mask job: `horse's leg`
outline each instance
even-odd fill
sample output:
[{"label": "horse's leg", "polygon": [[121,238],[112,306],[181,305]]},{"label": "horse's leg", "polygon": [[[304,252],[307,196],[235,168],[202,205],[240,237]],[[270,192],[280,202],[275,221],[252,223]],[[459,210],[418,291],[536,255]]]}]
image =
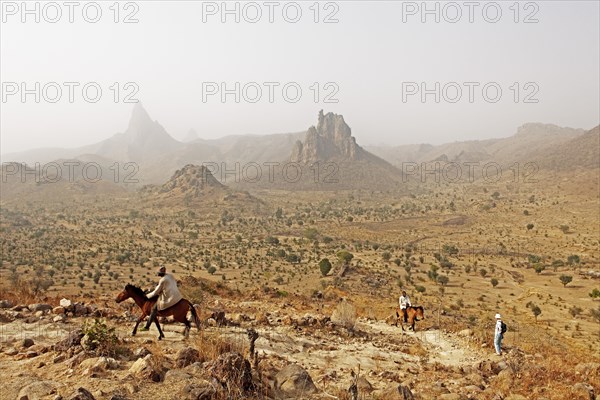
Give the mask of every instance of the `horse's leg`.
[{"label": "horse's leg", "polygon": [[142,314],[137,320],[133,330],[132,332],[132,336],[135,336],[137,332],[137,329],[142,320],[145,318],[145,314]]},{"label": "horse's leg", "polygon": [[154,322],[158,330],[159,334],[158,340],[161,340],[165,337],[159,323],[158,318],[158,314]]},{"label": "horse's leg", "polygon": [[184,321],[185,326],[184,333],[183,333],[185,338],[187,338],[189,337],[189,333],[191,329],[191,324],[190,322],[186,317]]}]

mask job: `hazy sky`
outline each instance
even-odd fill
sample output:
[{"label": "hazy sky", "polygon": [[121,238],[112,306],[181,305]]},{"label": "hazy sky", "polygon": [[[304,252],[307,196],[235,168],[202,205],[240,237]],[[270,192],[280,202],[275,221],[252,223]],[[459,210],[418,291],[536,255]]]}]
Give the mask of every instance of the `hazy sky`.
[{"label": "hazy sky", "polygon": [[[600,16],[599,1],[564,1],[510,2],[475,2],[472,9],[463,2],[428,2],[429,10],[438,7],[440,21],[436,23],[434,14],[423,14],[422,2],[363,1],[309,2],[228,2],[228,9],[238,6],[240,22],[236,23],[234,14],[222,14],[222,2],[176,1],[139,1],[120,4],[118,17],[111,2],[80,2],[73,12],[74,23],[69,22],[69,8],[57,1],[59,7],[31,1],[28,8],[39,7],[39,24],[35,14],[23,14],[21,2],[2,2],[0,71],[2,84],[1,127],[2,153],[47,146],[74,147],[99,141],[126,129],[132,105],[123,100],[132,90],[131,81],[140,89],[132,98],[141,100],[152,118],[158,120],[174,138],[183,138],[191,127],[204,139],[234,134],[262,134],[303,131],[315,123],[319,109],[343,114],[359,144],[439,143],[458,140],[510,136],[524,122],[541,122],[588,129],[599,123]],[[240,82],[240,103],[230,94],[223,99],[206,91],[223,83],[232,90]],[[38,104],[33,93],[21,98],[21,84],[35,92],[35,82],[40,83]],[[422,100],[419,91],[422,82],[433,91]],[[336,103],[325,103],[325,97],[337,88]],[[435,102],[435,83],[440,82],[440,103]],[[76,82],[73,86],[73,102],[69,102],[69,86],[63,82]],[[103,13],[97,23],[86,22],[96,18],[96,4]],[[103,91],[98,101],[92,104],[96,86]],[[252,104],[258,86],[263,96]],[[135,23],[122,23],[126,16],[139,20]],[[89,82],[87,101],[81,87]],[[493,103],[497,88],[503,91],[498,101]],[[57,86],[63,93],[54,104]],[[303,92],[293,104],[298,86]],[[462,97],[456,101],[457,88],[462,89]],[[269,102],[269,88],[273,88],[273,102]],[[114,98],[117,85],[120,89],[117,103]],[[293,23],[298,8],[303,14]],[[338,23],[323,23],[327,16]],[[473,89],[473,102],[469,101],[469,88]],[[281,89],[287,84],[287,101]],[[320,89],[315,103],[316,86]]]}]

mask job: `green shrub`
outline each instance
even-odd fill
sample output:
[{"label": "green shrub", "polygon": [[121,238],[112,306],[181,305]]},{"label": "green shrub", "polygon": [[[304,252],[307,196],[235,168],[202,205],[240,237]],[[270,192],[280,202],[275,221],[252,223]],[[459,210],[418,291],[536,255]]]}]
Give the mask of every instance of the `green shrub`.
[{"label": "green shrub", "polygon": [[85,321],[82,330],[84,337],[82,340],[86,349],[94,352],[98,355],[109,356],[115,356],[118,352],[118,338],[115,332],[115,327],[109,328],[106,323],[106,322],[96,318],[92,323],[90,320]]}]

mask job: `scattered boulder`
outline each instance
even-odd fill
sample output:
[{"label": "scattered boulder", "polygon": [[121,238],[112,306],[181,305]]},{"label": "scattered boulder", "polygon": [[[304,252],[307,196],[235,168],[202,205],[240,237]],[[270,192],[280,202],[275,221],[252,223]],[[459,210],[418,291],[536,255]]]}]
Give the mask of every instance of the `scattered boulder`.
[{"label": "scattered boulder", "polygon": [[217,388],[210,382],[205,380],[201,380],[187,385],[183,388],[183,398],[187,400],[213,400],[217,392]]},{"label": "scattered boulder", "polygon": [[66,313],[66,309],[64,307],[60,306],[52,308],[52,312],[53,314],[58,315],[64,314]]},{"label": "scattered boulder", "polygon": [[105,371],[111,369],[118,369],[119,365],[118,361],[113,358],[107,357],[98,357],[86,359],[81,362],[80,366],[83,371],[83,375],[89,375],[93,373]]},{"label": "scattered boulder", "polygon": [[84,304],[80,303],[75,303],[74,306],[74,311],[73,309],[74,316],[84,316],[88,314],[90,310]]},{"label": "scattered boulder", "polygon": [[34,345],[34,343],[33,339],[29,338],[25,338],[21,343],[21,347],[24,348],[28,348]]},{"label": "scattered boulder", "polygon": [[182,349],[177,353],[176,360],[176,368],[183,368],[193,363],[198,361],[200,358],[200,354],[198,350],[191,347],[187,347]]},{"label": "scattered boulder", "polygon": [[41,311],[43,312],[52,310],[52,306],[48,304],[36,303],[37,304],[32,304],[27,307],[30,310],[28,311],[34,312]]},{"label": "scattered boulder", "polygon": [[157,367],[157,363],[152,354],[150,354],[142,358],[141,358],[134,362],[130,368],[129,372],[136,376],[151,380],[155,382],[159,382],[162,380],[163,374],[162,368]]},{"label": "scattered boulder", "polygon": [[312,379],[306,370],[296,364],[289,364],[275,375],[275,388],[280,391],[286,396],[293,396],[301,394],[310,394],[315,393],[317,389]]},{"label": "scattered boulder", "polygon": [[11,356],[17,355],[19,352],[16,348],[12,347],[5,350],[4,349],[4,354]]},{"label": "scattered boulder", "polygon": [[76,330],[69,332],[68,336],[62,340],[56,343],[53,347],[54,350],[58,352],[63,352],[68,350],[74,347],[79,346],[84,335],[81,329],[76,329]]},{"label": "scattered boulder", "polygon": [[141,348],[137,348],[133,353],[134,358],[137,359],[145,357],[150,354],[152,354],[150,350],[149,350],[145,347],[139,347]]},{"label": "scattered boulder", "polygon": [[59,383],[54,381],[47,380],[39,381],[33,382],[23,387],[19,392],[17,396],[17,400],[34,400],[43,398],[57,393],[58,388],[63,385]]},{"label": "scattered boulder", "polygon": [[181,383],[182,382],[188,381],[194,377],[191,374],[181,370],[173,369],[166,372],[163,382],[165,385]]},{"label": "scattered boulder", "polygon": [[1,309],[10,308],[14,307],[14,304],[8,300],[0,300],[0,307]]},{"label": "scattered boulder", "polygon": [[244,358],[241,354],[234,352],[221,354],[216,360],[206,363],[205,368],[207,372],[225,387],[234,386],[247,391],[253,388],[251,369],[249,361]]},{"label": "scattered boulder", "polygon": [[69,309],[72,305],[72,301],[65,298],[64,298],[60,300],[59,305],[64,308],[67,309]]},{"label": "scattered boulder", "polygon": [[95,398],[89,391],[84,388],[80,387],[68,397],[68,400],[95,400]]}]

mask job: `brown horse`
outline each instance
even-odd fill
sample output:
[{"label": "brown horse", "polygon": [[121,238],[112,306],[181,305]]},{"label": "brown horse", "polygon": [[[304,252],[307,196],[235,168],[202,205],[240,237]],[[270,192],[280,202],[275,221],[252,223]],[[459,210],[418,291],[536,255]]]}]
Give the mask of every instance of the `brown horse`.
[{"label": "brown horse", "polygon": [[[407,318],[408,322],[413,332],[415,329],[415,322],[419,320],[417,317],[424,320],[424,308],[421,306],[410,306],[406,308],[407,314]],[[396,326],[397,326],[398,319],[401,323],[402,330],[404,331],[404,317],[400,309],[398,307],[396,310],[396,318],[397,316]]]},{"label": "brown horse", "polygon": [[[159,310],[154,321],[159,333],[159,340],[165,337],[158,321],[159,316],[165,317],[169,316],[173,316],[176,321],[184,323],[186,327],[183,333],[186,338],[191,328],[191,324],[187,317],[188,310],[191,312],[194,323],[199,331],[200,329],[200,320],[192,303],[185,299],[183,299],[174,305],[164,310]],[[136,334],[138,326],[143,319],[151,313],[152,309],[158,298],[149,299],[143,291],[139,287],[129,284],[127,284],[122,292],[117,295],[116,302],[119,303],[129,298],[133,299],[142,312],[141,316],[137,320],[132,333],[132,337]]]}]

